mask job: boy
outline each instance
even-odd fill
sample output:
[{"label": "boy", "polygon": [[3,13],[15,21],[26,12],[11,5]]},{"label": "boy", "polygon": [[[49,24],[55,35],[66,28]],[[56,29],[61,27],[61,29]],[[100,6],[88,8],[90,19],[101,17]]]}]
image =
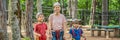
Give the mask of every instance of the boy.
[{"label": "boy", "polygon": [[82,29],[80,29],[79,25],[79,21],[75,19],[72,21],[72,27],[69,31],[69,32],[72,36],[72,38],[76,40],[80,40],[83,33]]},{"label": "boy", "polygon": [[36,17],[38,21],[35,25],[34,29],[34,33],[36,37],[36,40],[46,40],[46,36],[47,24],[46,26],[45,22],[43,22],[44,19],[44,15],[42,13],[38,13],[36,16]]}]

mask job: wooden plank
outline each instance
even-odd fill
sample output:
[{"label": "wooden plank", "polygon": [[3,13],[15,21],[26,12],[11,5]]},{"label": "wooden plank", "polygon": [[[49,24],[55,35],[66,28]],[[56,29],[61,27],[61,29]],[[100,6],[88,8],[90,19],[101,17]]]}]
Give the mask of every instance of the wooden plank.
[{"label": "wooden plank", "polygon": [[97,29],[93,28],[91,29],[87,29],[87,31],[93,30],[94,31],[109,31],[113,32],[113,30],[109,29],[111,30],[105,29]]},{"label": "wooden plank", "polygon": [[[90,31],[91,31],[91,36],[94,36],[94,31],[104,31],[108,33],[104,33],[108,35],[105,35],[107,39],[109,38],[110,34],[110,32],[113,32],[113,30],[103,29],[97,29],[93,28],[91,29],[86,29]],[[98,35],[99,35],[99,34],[98,33]]]}]

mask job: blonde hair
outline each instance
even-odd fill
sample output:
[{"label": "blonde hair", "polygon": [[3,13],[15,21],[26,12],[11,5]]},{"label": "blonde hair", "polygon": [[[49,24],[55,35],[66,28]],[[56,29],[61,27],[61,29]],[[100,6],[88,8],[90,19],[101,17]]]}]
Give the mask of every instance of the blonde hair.
[{"label": "blonde hair", "polygon": [[42,15],[44,14],[39,12],[36,14],[36,18],[37,18],[41,15]]}]

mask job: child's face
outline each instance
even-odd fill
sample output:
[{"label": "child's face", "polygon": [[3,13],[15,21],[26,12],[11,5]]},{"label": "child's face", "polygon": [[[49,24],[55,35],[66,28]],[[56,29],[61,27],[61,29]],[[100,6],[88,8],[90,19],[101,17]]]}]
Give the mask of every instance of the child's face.
[{"label": "child's face", "polygon": [[44,15],[38,15],[40,16],[36,19],[40,22],[42,22],[44,18]]},{"label": "child's face", "polygon": [[79,24],[74,24],[72,25],[76,28],[78,28]]}]

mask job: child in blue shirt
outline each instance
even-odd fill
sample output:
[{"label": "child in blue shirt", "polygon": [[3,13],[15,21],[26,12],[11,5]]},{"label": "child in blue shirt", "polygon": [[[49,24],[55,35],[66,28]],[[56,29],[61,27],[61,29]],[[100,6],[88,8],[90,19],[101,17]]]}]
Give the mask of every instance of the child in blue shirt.
[{"label": "child in blue shirt", "polygon": [[69,32],[72,36],[72,38],[76,40],[80,40],[83,33],[82,29],[79,27],[79,21],[75,20],[72,21],[72,26],[69,31]]}]

